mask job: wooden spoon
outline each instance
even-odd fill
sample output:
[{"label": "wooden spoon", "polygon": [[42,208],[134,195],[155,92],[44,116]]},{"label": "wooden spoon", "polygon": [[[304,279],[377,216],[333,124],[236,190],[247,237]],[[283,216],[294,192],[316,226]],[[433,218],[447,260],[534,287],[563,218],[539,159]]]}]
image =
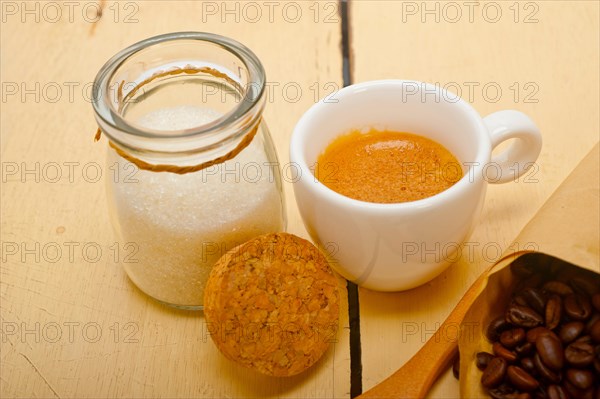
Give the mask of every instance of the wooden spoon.
[{"label": "wooden spoon", "polygon": [[[448,368],[451,362],[458,352],[458,345],[457,340],[449,340],[441,335],[443,331],[447,331],[447,327],[459,325],[463,320],[466,313],[474,301],[481,293],[486,285],[488,276],[495,265],[492,265],[482,273],[467,291],[437,331],[414,356],[392,375],[371,389],[357,397],[357,399],[412,398],[423,398],[441,373]],[[496,265],[502,262],[498,261]]]}]

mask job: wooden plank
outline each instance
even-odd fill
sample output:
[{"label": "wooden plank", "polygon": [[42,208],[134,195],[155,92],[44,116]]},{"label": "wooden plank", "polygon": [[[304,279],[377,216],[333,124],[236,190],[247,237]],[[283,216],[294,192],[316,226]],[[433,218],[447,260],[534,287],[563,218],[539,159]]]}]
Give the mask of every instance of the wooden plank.
[{"label": "wooden plank", "polygon": [[[350,6],[354,82],[387,78],[412,79],[437,83],[453,91],[459,91],[483,115],[502,109],[517,109],[530,115],[538,125],[544,138],[544,146],[538,162],[539,170],[533,171],[515,183],[490,185],[482,216],[469,240],[474,251],[464,251],[459,261],[430,283],[407,292],[387,294],[360,289],[363,389],[367,390],[389,375],[411,357],[433,333],[468,287],[483,269],[497,258],[500,251],[506,250],[523,226],[598,139],[599,125],[598,75],[599,65],[599,7],[597,2],[473,2],[353,1]],[[429,395],[436,398],[458,398],[458,384],[449,373],[445,373]],[[456,331],[448,331],[447,339],[456,339]],[[519,249],[529,243],[518,243],[512,249]]]},{"label": "wooden plank", "polygon": [[[342,316],[338,341],[315,367],[300,376],[286,379],[267,378],[238,367],[222,357],[209,339],[202,314],[169,309],[152,301],[131,284],[119,264],[127,253],[123,243],[117,241],[111,229],[105,203],[104,182],[113,176],[104,166],[107,142],[93,143],[95,126],[88,88],[100,67],[117,51],[137,41],[161,33],[190,30],[214,32],[237,39],[255,51],[264,64],[271,89],[265,114],[282,163],[287,162],[289,137],[296,120],[318,98],[328,93],[331,85],[341,87],[340,23],[335,2],[320,3],[298,2],[256,3],[253,10],[243,2],[142,1],[106,2],[2,2],[1,47],[2,100],[1,125],[3,181],[1,198],[3,258],[0,277],[0,313],[2,325],[0,397],[144,397],[235,398],[265,397],[340,398],[349,396],[349,351],[345,286],[342,281]],[[290,184],[286,182],[289,232],[307,237],[294,202]],[[104,10],[100,19],[95,14],[99,5]]]}]

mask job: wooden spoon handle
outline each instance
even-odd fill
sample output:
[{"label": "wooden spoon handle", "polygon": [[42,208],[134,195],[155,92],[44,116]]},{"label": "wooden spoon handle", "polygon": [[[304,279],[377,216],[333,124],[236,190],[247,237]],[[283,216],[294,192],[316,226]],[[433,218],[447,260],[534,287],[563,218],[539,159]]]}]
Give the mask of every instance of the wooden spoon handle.
[{"label": "wooden spoon handle", "polygon": [[[447,318],[437,331],[413,357],[392,375],[368,391],[357,397],[357,399],[410,398],[423,398],[442,371],[446,369],[458,351],[457,335],[464,332],[463,327],[470,328],[466,333],[474,334],[476,326],[462,326],[461,324],[468,309],[485,287],[487,276],[492,266],[482,273],[467,291]],[[456,332],[457,336],[449,337],[448,331]]]}]

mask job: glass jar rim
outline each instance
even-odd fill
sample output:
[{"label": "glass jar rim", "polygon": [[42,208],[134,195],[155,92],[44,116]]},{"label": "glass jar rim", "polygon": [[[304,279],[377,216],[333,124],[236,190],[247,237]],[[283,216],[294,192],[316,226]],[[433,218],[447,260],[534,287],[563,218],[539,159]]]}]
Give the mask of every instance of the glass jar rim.
[{"label": "glass jar rim", "polygon": [[[92,103],[97,117],[110,127],[125,133],[144,138],[167,139],[188,138],[209,133],[220,130],[250,113],[257,107],[262,107],[261,100],[265,90],[265,72],[262,64],[256,55],[248,48],[236,40],[223,36],[206,32],[185,31],[169,33],[155,36],[145,39],[127,47],[116,54],[105,63],[96,76],[92,89]],[[244,64],[248,72],[248,82],[258,89],[254,92],[249,89],[240,100],[240,103],[229,112],[218,118],[206,124],[191,129],[169,131],[168,133],[151,132],[134,126],[105,102],[108,98],[108,93],[111,79],[118,68],[122,65],[131,57],[140,51],[155,45],[167,42],[172,42],[179,40],[194,40],[214,44],[233,54]]]}]

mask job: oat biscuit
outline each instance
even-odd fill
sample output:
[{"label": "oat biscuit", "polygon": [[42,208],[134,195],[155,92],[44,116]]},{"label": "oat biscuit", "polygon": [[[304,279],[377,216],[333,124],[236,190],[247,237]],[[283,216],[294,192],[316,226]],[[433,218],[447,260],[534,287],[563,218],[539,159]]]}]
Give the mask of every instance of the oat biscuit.
[{"label": "oat biscuit", "polygon": [[221,352],[230,359],[264,374],[276,376],[292,376],[309,368],[322,356],[336,335],[339,315],[339,297],[337,280],[323,254],[308,241],[287,233],[277,233],[260,236],[229,251],[214,266],[205,289],[204,312],[211,337]]}]

